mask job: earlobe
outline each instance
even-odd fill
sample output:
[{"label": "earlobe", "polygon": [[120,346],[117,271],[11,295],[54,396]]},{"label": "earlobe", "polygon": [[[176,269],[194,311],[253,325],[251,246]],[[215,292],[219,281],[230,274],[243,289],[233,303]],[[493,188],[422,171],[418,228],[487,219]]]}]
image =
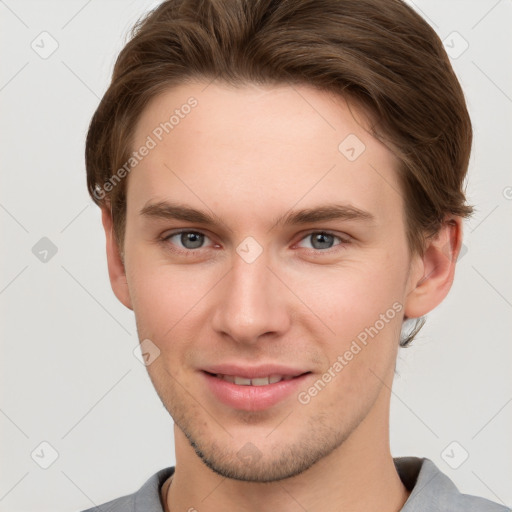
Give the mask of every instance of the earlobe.
[{"label": "earlobe", "polygon": [[462,219],[458,217],[451,217],[444,221],[441,228],[437,234],[429,240],[422,256],[416,256],[416,261],[410,275],[409,289],[405,304],[405,317],[410,318],[418,318],[425,315],[439,305],[449,292],[453,282],[457,259],[462,243]]},{"label": "earlobe", "polygon": [[105,231],[106,241],[106,250],[109,276],[113,292],[120,302],[128,308],[133,310],[128,287],[124,263],[121,257],[120,250],[114,233],[112,217],[110,210],[106,207],[102,207],[102,223]]}]

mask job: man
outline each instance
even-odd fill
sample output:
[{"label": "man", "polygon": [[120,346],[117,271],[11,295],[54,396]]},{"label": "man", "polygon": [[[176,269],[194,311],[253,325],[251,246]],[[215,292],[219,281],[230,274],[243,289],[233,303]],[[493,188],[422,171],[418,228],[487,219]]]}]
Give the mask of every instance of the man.
[{"label": "man", "polygon": [[[502,511],[506,508],[481,498],[462,495],[430,460],[411,457],[392,459],[389,446],[389,404],[398,347],[408,345],[421,325],[421,318],[443,300],[451,286],[462,239],[462,219],[471,213],[463,192],[473,134],[463,94],[437,34],[410,8],[399,0],[270,1],[231,0],[198,2],[176,0],[163,3],[140,22],[116,63],[111,84],[91,122],[87,140],[86,158],[89,192],[102,210],[111,285],[118,299],[134,312],[150,378],[175,423],[176,467],[157,472],[138,492],[90,510],[170,511],[360,510],[369,511]],[[418,319],[411,332],[403,325]]]}]

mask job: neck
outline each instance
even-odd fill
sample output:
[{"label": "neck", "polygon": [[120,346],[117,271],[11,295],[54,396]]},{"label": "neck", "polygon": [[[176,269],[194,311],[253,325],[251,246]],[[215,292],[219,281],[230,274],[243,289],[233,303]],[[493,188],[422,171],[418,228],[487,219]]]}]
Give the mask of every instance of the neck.
[{"label": "neck", "polygon": [[288,512],[300,510],[331,512],[345,510],[364,510],[368,512],[397,512],[401,510],[410,493],[403,485],[396,470],[389,448],[389,400],[378,400],[370,413],[338,448],[299,475],[279,481],[267,483],[244,482],[221,477],[205,466],[195,453],[181,430],[175,426],[176,460],[176,470],[166,499],[169,512],[197,509],[204,512],[232,510],[247,512],[261,512],[277,510]]}]

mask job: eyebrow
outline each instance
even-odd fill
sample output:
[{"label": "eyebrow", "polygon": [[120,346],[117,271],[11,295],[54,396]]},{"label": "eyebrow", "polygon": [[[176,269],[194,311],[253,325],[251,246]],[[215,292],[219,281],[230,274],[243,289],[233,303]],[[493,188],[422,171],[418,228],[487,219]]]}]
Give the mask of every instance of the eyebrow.
[{"label": "eyebrow", "polygon": [[147,205],[140,210],[140,215],[152,218],[172,219],[211,225],[222,223],[221,219],[214,214],[205,212],[188,206],[176,203],[172,203],[165,201],[160,202]]},{"label": "eyebrow", "polygon": [[295,225],[334,220],[346,220],[369,221],[375,221],[374,215],[369,212],[360,209],[349,205],[337,204],[327,204],[321,206],[287,212],[288,213],[275,219],[273,226],[280,225],[286,226],[289,225]]},{"label": "eyebrow", "polygon": [[[369,212],[360,209],[353,206],[340,204],[326,204],[321,206],[287,212],[273,220],[272,229],[279,225],[286,226],[299,225],[318,222],[336,220],[351,220],[371,222],[375,220],[374,215]],[[178,220],[213,226],[220,224],[225,225],[225,222],[212,212],[202,211],[183,204],[160,201],[160,202],[149,204],[143,207],[139,212],[143,217],[171,220]]]}]

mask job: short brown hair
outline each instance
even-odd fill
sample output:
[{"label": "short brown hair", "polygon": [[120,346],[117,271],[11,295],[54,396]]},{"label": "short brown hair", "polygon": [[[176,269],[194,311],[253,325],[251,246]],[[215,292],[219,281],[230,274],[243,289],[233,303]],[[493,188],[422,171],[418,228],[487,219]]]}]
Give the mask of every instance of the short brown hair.
[{"label": "short brown hair", "polygon": [[463,187],[472,145],[472,128],[463,92],[439,37],[423,18],[401,0],[167,0],[149,13],[134,26],[131,39],[121,52],[116,62],[111,83],[93,117],[88,132],[85,151],[88,189],[95,203],[111,208],[116,236],[122,251],[126,213],[126,179],[107,190],[104,186],[130,158],[134,128],[144,108],[152,98],[172,86],[199,79],[218,80],[235,85],[247,83],[270,84],[308,84],[352,100],[370,114],[373,122],[372,134],[393,150],[400,163],[398,171],[404,199],[409,249],[421,253],[425,238],[436,233],[447,215],[467,217],[473,209],[466,204]]}]

